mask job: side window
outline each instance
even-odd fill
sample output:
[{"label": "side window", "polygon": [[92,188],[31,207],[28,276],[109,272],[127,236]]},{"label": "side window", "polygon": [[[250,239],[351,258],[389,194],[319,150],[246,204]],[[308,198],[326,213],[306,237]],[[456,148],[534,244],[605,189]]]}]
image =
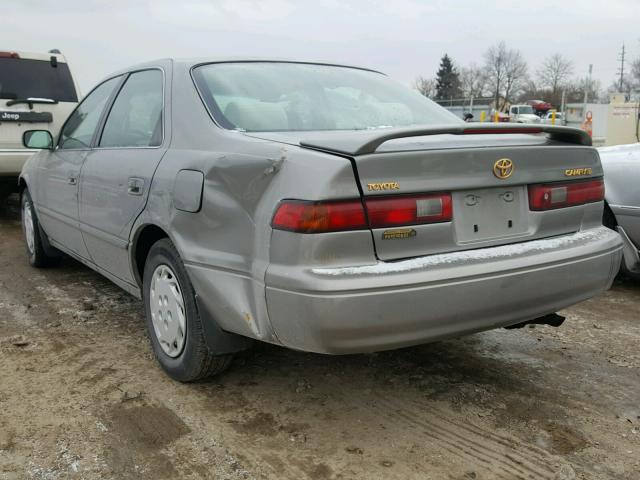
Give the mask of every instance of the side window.
[{"label": "side window", "polygon": [[121,79],[121,77],[115,77],[101,84],[88,95],[72,113],[65,124],[61,132],[58,147],[61,149],[74,149],[89,148],[96,128],[104,108],[113,91]]},{"label": "side window", "polygon": [[120,91],[107,118],[99,145],[101,147],[138,147],[159,146],[162,141],[163,75],[159,70],[147,70],[131,74]]}]

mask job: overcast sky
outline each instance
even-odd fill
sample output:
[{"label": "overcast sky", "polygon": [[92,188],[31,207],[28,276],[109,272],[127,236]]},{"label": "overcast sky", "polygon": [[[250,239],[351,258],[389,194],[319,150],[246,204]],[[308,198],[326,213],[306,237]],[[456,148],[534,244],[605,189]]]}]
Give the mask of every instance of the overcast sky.
[{"label": "overcast sky", "polygon": [[576,74],[586,74],[589,63],[593,64],[593,75],[607,87],[615,77],[618,66],[617,57],[622,43],[626,43],[629,59],[640,57],[640,0],[484,0],[312,0],[177,0],[173,1],[27,0],[0,0],[0,50],[46,51],[58,47],[66,56],[84,94],[108,73],[133,64],[161,57],[240,56],[279,57],[353,64],[378,69],[407,84],[412,84],[417,75],[434,76],[442,53],[447,52],[460,66],[471,62],[482,63],[482,54],[491,45],[504,39],[509,47],[521,50],[534,73],[545,56],[558,52],[573,60]]}]

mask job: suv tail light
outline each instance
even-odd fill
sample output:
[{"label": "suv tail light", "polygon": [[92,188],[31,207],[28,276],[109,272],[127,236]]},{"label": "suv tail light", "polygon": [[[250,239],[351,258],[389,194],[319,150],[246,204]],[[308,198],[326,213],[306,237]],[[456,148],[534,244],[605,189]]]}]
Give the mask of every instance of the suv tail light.
[{"label": "suv tail light", "polygon": [[604,183],[602,178],[594,180],[547,184],[529,185],[528,189],[530,210],[537,211],[541,211],[585,204],[604,200]]},{"label": "suv tail light", "polygon": [[0,52],[0,58],[13,58],[18,59],[20,58],[19,54],[15,52],[1,51]]},{"label": "suv tail light", "polygon": [[365,199],[369,223],[361,200],[331,201],[316,202],[296,200],[285,200],[280,203],[272,220],[272,228],[302,233],[320,233],[422,224],[451,221],[452,215],[451,194],[429,194],[381,197]]}]

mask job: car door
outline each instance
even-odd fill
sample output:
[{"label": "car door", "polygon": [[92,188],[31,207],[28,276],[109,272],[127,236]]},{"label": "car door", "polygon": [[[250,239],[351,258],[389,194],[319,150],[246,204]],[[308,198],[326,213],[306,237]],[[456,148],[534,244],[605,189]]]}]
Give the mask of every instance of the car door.
[{"label": "car door", "polygon": [[79,175],[82,165],[92,143],[105,108],[121,80],[121,77],[114,77],[97,86],[78,106],[66,121],[61,131],[56,148],[39,162],[36,176],[34,200],[41,224],[50,239],[64,249],[86,259],[88,255],[79,227],[78,200]]},{"label": "car door", "polygon": [[164,72],[159,69],[148,69],[130,73],[122,85],[105,119],[100,137],[96,139],[96,146],[86,156],[80,178],[80,192],[79,217],[84,240],[92,261],[107,272],[125,281],[134,282],[128,258],[128,246],[129,236],[133,223],[144,207],[153,174],[166,149],[164,145]]}]

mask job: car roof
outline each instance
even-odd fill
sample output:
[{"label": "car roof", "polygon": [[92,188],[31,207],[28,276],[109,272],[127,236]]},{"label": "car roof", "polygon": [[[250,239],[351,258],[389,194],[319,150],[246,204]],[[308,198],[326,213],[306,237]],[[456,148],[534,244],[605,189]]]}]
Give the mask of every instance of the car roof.
[{"label": "car roof", "polygon": [[287,58],[274,58],[238,57],[234,57],[230,58],[193,58],[177,59],[174,61],[182,63],[189,64],[193,66],[202,64],[213,63],[255,62],[258,63],[290,63],[331,66],[351,68],[375,72],[383,74],[384,73],[370,68],[359,66],[339,63],[328,61],[319,61],[303,60]]},{"label": "car roof", "polygon": [[0,52],[5,52],[14,53],[18,55],[20,59],[40,60],[45,61],[49,61],[52,57],[56,57],[58,62],[63,63],[68,63],[64,55],[60,53],[46,53],[30,52],[11,50],[7,50],[0,48]]},{"label": "car roof", "polygon": [[194,58],[164,58],[131,66],[109,75],[112,76],[146,68],[157,67],[164,65],[168,62],[174,63],[176,65],[188,68],[203,64],[218,63],[262,62],[265,63],[292,63],[316,65],[321,65],[351,68],[379,73],[384,75],[384,73],[370,68],[324,61],[304,61],[293,59],[268,57],[270,58],[250,57],[198,57]]}]

